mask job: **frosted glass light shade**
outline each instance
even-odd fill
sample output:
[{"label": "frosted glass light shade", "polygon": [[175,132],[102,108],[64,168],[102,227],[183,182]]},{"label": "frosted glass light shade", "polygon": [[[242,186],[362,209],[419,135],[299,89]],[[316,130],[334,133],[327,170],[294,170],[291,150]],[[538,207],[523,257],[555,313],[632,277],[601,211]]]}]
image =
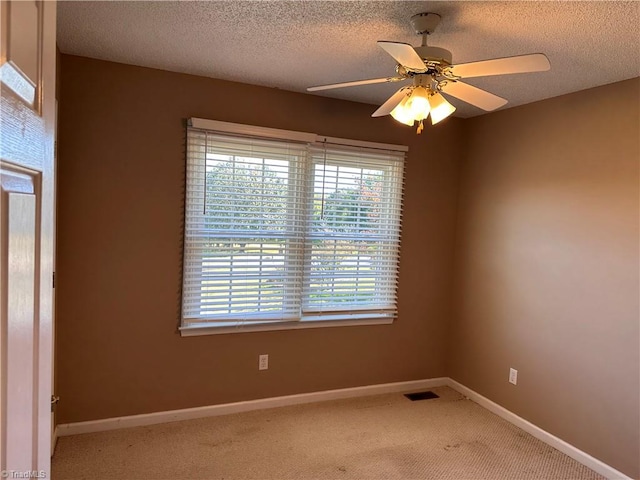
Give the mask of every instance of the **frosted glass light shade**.
[{"label": "frosted glass light shade", "polygon": [[410,97],[411,96],[407,95],[403,99],[390,113],[390,114],[395,120],[408,126],[413,126],[414,122],[413,116],[407,105]]},{"label": "frosted glass light shade", "polygon": [[452,105],[439,93],[436,93],[429,98],[429,102],[431,109],[431,116],[432,124],[434,125],[451,115],[457,109]]},{"label": "frosted glass light shade", "polygon": [[413,117],[417,122],[428,117],[430,109],[429,100],[429,91],[424,87],[418,86],[413,89],[408,101],[407,105]]}]

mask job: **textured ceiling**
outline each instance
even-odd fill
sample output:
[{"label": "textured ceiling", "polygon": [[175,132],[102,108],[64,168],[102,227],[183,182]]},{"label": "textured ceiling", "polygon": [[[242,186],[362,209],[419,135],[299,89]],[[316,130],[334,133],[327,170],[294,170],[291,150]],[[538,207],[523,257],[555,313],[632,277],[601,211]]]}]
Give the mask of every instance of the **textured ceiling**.
[{"label": "textured ceiling", "polygon": [[[375,44],[377,40],[399,41],[419,45],[421,39],[410,29],[409,18],[416,13],[429,11],[441,14],[444,20],[429,38],[429,44],[452,50],[454,63],[539,52],[547,54],[552,66],[549,72],[469,79],[469,83],[508,99],[506,108],[622,80],[640,75],[640,2],[586,1],[499,2],[333,1],[306,1],[98,2],[59,1],[58,6],[58,44],[61,52],[66,53],[301,92],[313,85],[389,76],[394,73],[395,61]],[[320,95],[380,105],[400,87],[397,83],[346,88],[316,93]],[[452,98],[458,109],[457,116],[466,117],[482,114],[481,110]]]}]

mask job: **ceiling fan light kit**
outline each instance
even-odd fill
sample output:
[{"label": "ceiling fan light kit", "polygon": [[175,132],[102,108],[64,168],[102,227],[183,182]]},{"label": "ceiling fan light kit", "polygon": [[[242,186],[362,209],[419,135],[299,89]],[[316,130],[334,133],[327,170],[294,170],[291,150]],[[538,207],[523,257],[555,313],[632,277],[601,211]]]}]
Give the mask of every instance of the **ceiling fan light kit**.
[{"label": "ceiling fan light kit", "polygon": [[452,105],[437,91],[419,85],[414,87],[406,87],[402,92],[406,92],[404,98],[393,109],[390,114],[394,119],[408,126],[413,126],[418,121],[417,133],[420,134],[424,128],[423,121],[430,115],[433,126],[455,112],[456,108]]},{"label": "ceiling fan light kit", "polygon": [[390,115],[396,120],[408,126],[414,126],[418,121],[417,134],[421,133],[424,127],[423,122],[430,114],[432,124],[435,125],[455,112],[456,108],[448,102],[442,94],[451,96],[487,111],[492,111],[505,105],[507,100],[461,81],[463,78],[546,71],[550,69],[550,64],[546,56],[540,53],[501,58],[455,65],[452,61],[452,53],[446,49],[427,45],[427,37],[434,32],[441,20],[441,16],[435,13],[427,12],[412,16],[410,22],[415,32],[422,37],[422,44],[418,48],[405,43],[378,40],[377,44],[396,60],[396,76],[309,87],[307,91],[317,91],[378,83],[397,82],[412,80],[413,85],[402,87],[371,115],[374,117]]}]

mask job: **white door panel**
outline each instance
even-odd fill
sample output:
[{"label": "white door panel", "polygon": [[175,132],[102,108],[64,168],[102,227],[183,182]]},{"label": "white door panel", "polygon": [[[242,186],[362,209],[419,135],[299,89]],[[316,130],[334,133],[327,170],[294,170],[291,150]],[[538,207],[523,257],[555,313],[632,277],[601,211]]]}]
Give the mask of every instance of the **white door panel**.
[{"label": "white door panel", "polygon": [[6,365],[6,411],[11,415],[6,417],[5,435],[8,440],[6,447],[6,458],[12,460],[11,469],[19,471],[32,470],[34,457],[32,434],[34,430],[34,413],[37,403],[35,398],[34,385],[37,380],[34,362],[35,330],[37,319],[35,313],[36,241],[36,199],[34,194],[8,193],[4,196],[7,222],[6,229],[7,277],[6,320],[6,355],[3,359]]},{"label": "white door panel", "polygon": [[38,83],[38,57],[39,7],[37,2],[32,0],[24,1],[12,2],[8,5],[10,9],[10,19],[9,40],[7,54],[8,59],[35,85]]},{"label": "white door panel", "polygon": [[41,36],[44,10],[43,3],[39,1],[28,0],[24,1],[2,1],[2,17],[3,21],[1,31],[2,35],[1,42],[0,58],[2,62],[1,71],[3,87],[9,88],[35,110],[40,109],[38,91],[41,81],[43,48],[44,44]]}]

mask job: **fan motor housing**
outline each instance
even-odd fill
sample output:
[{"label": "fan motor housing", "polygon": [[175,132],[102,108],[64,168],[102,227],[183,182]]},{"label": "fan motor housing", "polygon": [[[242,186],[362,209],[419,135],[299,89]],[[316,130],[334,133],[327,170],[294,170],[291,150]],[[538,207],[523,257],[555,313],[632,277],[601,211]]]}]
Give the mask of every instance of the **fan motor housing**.
[{"label": "fan motor housing", "polygon": [[422,46],[418,47],[413,47],[419,56],[426,61],[432,61],[440,63],[452,64],[452,53],[444,48],[429,46]]}]

